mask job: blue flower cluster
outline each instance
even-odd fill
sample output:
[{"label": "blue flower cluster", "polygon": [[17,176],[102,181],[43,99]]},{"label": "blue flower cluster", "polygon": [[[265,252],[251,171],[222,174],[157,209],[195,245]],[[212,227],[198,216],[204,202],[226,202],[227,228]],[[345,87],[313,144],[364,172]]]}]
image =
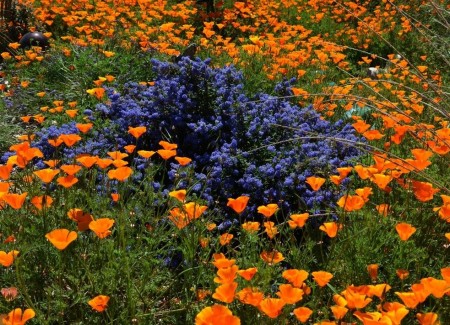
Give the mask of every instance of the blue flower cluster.
[{"label": "blue flower cluster", "polygon": [[[178,144],[178,155],[192,158],[195,171],[195,180],[200,180],[194,188],[212,207],[219,209],[225,218],[233,219],[233,212],[226,207],[227,199],[245,194],[251,197],[249,205],[243,217],[256,218],[256,206],[269,203],[278,203],[283,209],[283,213],[311,210],[322,211],[333,206],[344,189],[326,185],[315,193],[304,181],[310,176],[326,177],[336,173],[336,168],[350,165],[352,160],[360,155],[360,151],[350,144],[359,140],[351,126],[340,121],[333,123],[324,120],[312,107],[300,108],[284,96],[291,96],[295,80],[288,80],[275,87],[276,96],[262,93],[250,96],[244,92],[244,82],[242,74],[232,66],[212,68],[209,60],[182,58],[177,64],[152,60],[156,78],[150,87],[132,82],[125,84],[121,93],[108,89],[109,103],[100,104],[92,111],[87,111],[91,118],[105,120],[103,129],[97,129],[93,137],[82,144],[83,149],[66,149],[65,155],[74,155],[76,150],[84,150],[93,154],[134,143],[134,139],[127,133],[129,127],[146,126],[148,131],[138,142],[138,149],[156,150],[161,139]],[[51,127],[39,133],[39,147],[49,150],[45,140],[65,132],[76,133],[75,125],[69,124],[59,128]],[[181,172],[178,164],[172,163],[170,167],[169,177],[172,184]],[[135,163],[142,173],[146,164],[137,157]]]}]

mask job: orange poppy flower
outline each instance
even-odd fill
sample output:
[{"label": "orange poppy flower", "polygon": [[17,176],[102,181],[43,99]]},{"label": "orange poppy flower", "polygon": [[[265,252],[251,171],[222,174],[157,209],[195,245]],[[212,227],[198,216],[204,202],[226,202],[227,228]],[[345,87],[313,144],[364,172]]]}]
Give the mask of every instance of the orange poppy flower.
[{"label": "orange poppy flower", "polygon": [[111,193],[111,197],[113,201],[114,202],[118,202],[120,198],[120,194],[116,193]]},{"label": "orange poppy flower", "polygon": [[95,97],[99,100],[104,96],[105,90],[106,89],[99,87],[95,87],[97,88],[94,88],[86,90],[87,93]]},{"label": "orange poppy flower", "polygon": [[287,304],[294,304],[301,300],[302,300],[304,292],[301,289],[294,287],[290,284],[281,284],[279,287],[279,292],[278,290],[277,295]]},{"label": "orange poppy flower", "polygon": [[191,221],[187,216],[180,208],[176,207],[169,211],[170,215],[168,217],[169,221],[170,219],[178,229],[182,229],[188,225]]},{"label": "orange poppy flower", "polygon": [[389,204],[379,204],[381,205],[376,205],[376,209],[378,212],[379,213],[385,217],[387,216],[389,212],[390,206]]},{"label": "orange poppy flower", "polygon": [[35,311],[31,309],[27,309],[23,311],[22,310],[21,308],[16,308],[8,313],[8,315],[2,319],[3,325],[23,325],[29,320],[35,317]]},{"label": "orange poppy flower", "polygon": [[365,204],[364,199],[357,195],[351,196],[353,195],[344,195],[338,200],[337,205],[342,208],[347,212],[354,211],[361,209],[364,205]]},{"label": "orange poppy flower", "polygon": [[258,269],[254,267],[243,270],[239,270],[237,273],[246,280],[249,281],[251,280],[258,271]]},{"label": "orange poppy flower", "polygon": [[346,314],[348,312],[348,308],[341,306],[331,306],[330,308],[332,312],[334,317],[338,320],[342,319]]},{"label": "orange poppy flower", "polygon": [[0,251],[0,264],[5,267],[8,267],[12,265],[16,256],[20,253],[18,252],[20,251],[14,250],[7,253],[4,251]]},{"label": "orange poppy flower", "polygon": [[8,180],[10,177],[11,172],[13,167],[10,165],[0,165],[0,179],[4,180]]},{"label": "orange poppy flower", "polygon": [[394,324],[400,324],[402,323],[402,319],[408,314],[409,310],[402,304],[397,302],[391,303],[386,302],[388,303],[383,304],[383,308],[385,311],[383,312],[383,316],[388,316],[390,320]]},{"label": "orange poppy flower", "polygon": [[198,218],[202,215],[205,210],[207,210],[207,206],[202,206],[194,202],[190,202],[183,205],[183,209],[186,213],[190,221]]},{"label": "orange poppy flower", "polygon": [[39,210],[42,210],[44,206],[45,207],[50,207],[53,201],[53,200],[50,196],[46,195],[42,196],[35,196],[31,199],[31,203]]},{"label": "orange poppy flower", "polygon": [[274,223],[274,222],[264,222],[265,232],[271,240],[272,239],[278,234],[278,232],[277,228]]},{"label": "orange poppy flower", "polygon": [[282,277],[288,281],[294,286],[300,288],[301,288],[305,280],[308,278],[309,274],[307,271],[303,270],[293,269],[288,269],[290,270],[286,270],[282,273]]},{"label": "orange poppy flower", "polygon": [[257,212],[264,215],[264,217],[269,218],[275,213],[276,213],[278,209],[278,205],[276,204],[269,204],[264,206],[260,206],[257,208]]},{"label": "orange poppy flower", "polygon": [[357,132],[361,134],[367,131],[371,126],[372,125],[368,124],[362,120],[360,119],[353,123],[352,125]]},{"label": "orange poppy flower", "polygon": [[363,135],[366,139],[371,141],[374,140],[378,140],[384,137],[385,135],[379,132],[379,130],[368,130],[363,133]]},{"label": "orange poppy flower", "polygon": [[316,283],[321,287],[323,287],[328,284],[328,283],[333,277],[334,276],[330,273],[325,271],[317,271],[311,273]]},{"label": "orange poppy flower", "polygon": [[59,164],[60,160],[53,159],[55,160],[49,160],[43,161],[48,167],[53,168],[54,168]]},{"label": "orange poppy flower", "polygon": [[427,277],[429,278],[425,278],[421,279],[420,284],[424,285],[424,290],[430,293],[436,298],[440,299],[441,298],[446,294],[450,294],[450,287],[447,281],[433,278],[434,277]]},{"label": "orange poppy flower", "polygon": [[[372,300],[371,298],[368,298],[365,292],[360,292],[357,287],[349,286],[351,287],[347,287],[347,289],[342,292],[342,294],[345,298],[347,304],[346,306],[350,309],[358,309],[363,308],[369,304]],[[369,289],[366,285],[364,288],[366,288],[368,294]]]},{"label": "orange poppy flower", "polygon": [[238,284],[237,282],[233,282],[231,283],[227,283],[223,284],[216,288],[215,292],[212,296],[213,298],[223,302],[226,303],[230,303],[234,300],[235,296],[235,292],[237,288]]},{"label": "orange poppy flower", "polygon": [[66,188],[69,188],[78,182],[78,178],[72,175],[68,175],[66,176],[57,178],[57,183],[62,186]]},{"label": "orange poppy flower", "polygon": [[258,289],[247,287],[237,293],[238,298],[242,303],[251,305],[257,307],[259,306],[264,297],[263,293],[258,291]]},{"label": "orange poppy flower", "polygon": [[270,265],[276,264],[284,260],[283,254],[277,251],[278,250],[274,250],[272,251],[265,251],[261,252],[260,256],[264,261]]},{"label": "orange poppy flower", "polygon": [[115,166],[114,167],[118,168],[123,167],[128,165],[128,162],[124,160],[118,159],[117,160],[113,160],[113,163],[111,163]]},{"label": "orange poppy flower", "polygon": [[106,153],[114,160],[121,160],[129,156],[127,153],[123,153],[119,151],[113,151]]},{"label": "orange poppy flower", "polygon": [[224,246],[229,244],[234,236],[233,234],[225,233],[219,237],[219,242],[221,246]]},{"label": "orange poppy flower", "polygon": [[309,213],[305,213],[301,214],[294,214],[290,216],[290,219],[292,219],[292,220],[288,220],[289,227],[292,229],[294,229],[298,227],[301,228],[305,225],[306,222],[309,217]]},{"label": "orange poppy flower", "polygon": [[66,146],[71,147],[79,141],[81,140],[81,137],[79,135],[75,134],[62,134],[56,139],[58,140],[62,140]]},{"label": "orange poppy flower", "polygon": [[218,269],[223,268],[229,267],[235,264],[236,259],[227,259],[223,253],[214,253],[213,256],[214,262],[211,263]]},{"label": "orange poppy flower", "polygon": [[429,312],[424,314],[420,313],[418,313],[417,312],[416,317],[421,325],[439,325],[438,316],[437,314],[432,312]]},{"label": "orange poppy flower", "polygon": [[246,222],[242,224],[242,228],[249,233],[256,233],[258,232],[260,227],[260,223],[258,222]]},{"label": "orange poppy flower", "polygon": [[104,312],[107,307],[110,297],[105,295],[99,295],[93,298],[94,299],[89,300],[88,304],[95,310],[98,312]]},{"label": "orange poppy flower", "polygon": [[419,201],[424,202],[428,201],[433,199],[434,194],[440,190],[438,189],[434,189],[432,184],[427,182],[423,182],[412,180],[412,186],[413,192],[415,196]]},{"label": "orange poppy flower", "polygon": [[129,127],[128,129],[128,133],[132,135],[133,137],[137,139],[143,135],[147,130],[148,129],[144,126],[140,126],[138,127]]},{"label": "orange poppy flower", "polygon": [[172,197],[176,198],[178,201],[183,202],[184,202],[186,197],[186,193],[187,193],[185,189],[180,189],[182,190],[178,190],[169,192],[169,196]]},{"label": "orange poppy flower", "polygon": [[407,270],[401,269],[397,269],[396,272],[396,274],[400,280],[402,280],[406,279],[409,275],[409,271]]},{"label": "orange poppy flower", "polygon": [[112,227],[115,222],[113,219],[105,218],[99,218],[101,219],[94,220],[89,223],[89,229],[91,229],[98,237],[102,239],[107,237],[108,236],[112,233],[109,229]]},{"label": "orange poppy flower", "polygon": [[76,159],[77,163],[78,162],[86,168],[91,168],[97,162],[99,158],[96,156],[82,156],[77,158]]},{"label": "orange poppy flower", "polygon": [[80,171],[82,167],[78,165],[63,165],[59,168],[62,170],[66,173],[71,176],[75,175],[76,173]]},{"label": "orange poppy flower", "polygon": [[47,168],[46,169],[42,169],[37,171],[34,171],[33,174],[37,176],[43,183],[50,183],[57,174],[59,174],[59,169],[55,169]]},{"label": "orange poppy flower", "polygon": [[196,325],[214,325],[212,324],[240,325],[241,323],[239,317],[233,316],[231,311],[226,306],[218,305],[217,304],[210,307],[207,307],[203,309],[196,315],[195,322]]},{"label": "orange poppy flower", "polygon": [[102,169],[104,169],[111,165],[113,162],[113,160],[112,159],[104,158],[98,158],[96,162],[97,165]]},{"label": "orange poppy flower", "polygon": [[128,167],[124,166],[126,167],[120,167],[116,169],[109,170],[107,174],[110,179],[116,179],[119,181],[125,181],[133,172],[132,168]]},{"label": "orange poppy flower", "polygon": [[174,159],[182,166],[185,166],[189,164],[189,163],[193,160],[187,157],[180,157],[176,156]]},{"label": "orange poppy flower", "polygon": [[370,298],[371,297],[375,296],[381,299],[384,299],[385,293],[389,291],[391,288],[392,287],[387,284],[378,284],[376,285],[368,285],[369,291],[367,294]]},{"label": "orange poppy flower", "polygon": [[395,293],[402,301],[405,306],[411,309],[415,309],[416,307],[420,302],[414,292],[395,292]]},{"label": "orange poppy flower", "polygon": [[411,235],[415,233],[416,229],[416,228],[406,223],[398,223],[395,228],[399,236],[402,241],[407,241]]},{"label": "orange poppy flower", "polygon": [[247,206],[248,202],[250,198],[249,196],[241,196],[235,199],[231,198],[228,198],[228,201],[227,206],[233,209],[236,213],[240,214],[244,211]]},{"label": "orange poppy flower", "polygon": [[336,237],[338,229],[338,226],[336,222],[326,222],[320,226],[319,229],[323,231],[331,238],[332,238]]},{"label": "orange poppy flower", "polygon": [[85,134],[91,130],[93,126],[93,124],[91,123],[87,123],[83,124],[81,123],[77,123],[76,126],[77,129],[81,132]]},{"label": "orange poppy flower", "polygon": [[259,309],[263,312],[269,317],[273,319],[278,317],[282,312],[282,310],[286,303],[283,299],[273,298],[267,298],[262,300],[259,306]]},{"label": "orange poppy flower", "polygon": [[130,154],[133,153],[136,147],[136,145],[127,145],[125,146],[124,147],[125,151]]},{"label": "orange poppy flower", "polygon": [[381,189],[385,189],[386,187],[393,178],[391,175],[386,175],[378,173],[372,175],[372,181]]},{"label": "orange poppy flower", "polygon": [[363,198],[364,202],[368,202],[369,200],[369,196],[374,193],[373,192],[371,187],[366,187],[362,188],[359,188],[355,190],[355,193],[362,198]]},{"label": "orange poppy flower", "polygon": [[306,183],[310,185],[313,190],[314,191],[318,191],[325,182],[326,180],[325,178],[317,177],[314,176],[306,178]]},{"label": "orange poppy flower", "polygon": [[65,112],[70,118],[74,118],[77,114],[78,113],[78,109],[69,109],[71,110],[66,110]]},{"label": "orange poppy flower", "polygon": [[67,246],[77,238],[77,233],[74,231],[70,231],[67,229],[56,229],[46,234],[45,236],[56,248],[60,250],[64,250]]},{"label": "orange poppy flower", "polygon": [[83,212],[82,210],[77,208],[73,208],[72,210],[71,208],[67,214],[70,219],[76,222],[77,222],[77,227],[79,231],[84,231],[90,228],[89,227],[90,222],[94,220],[92,215],[88,213]]},{"label": "orange poppy flower", "polygon": [[176,156],[176,150],[171,150],[161,149],[156,152],[165,160],[167,160],[171,158],[172,157]]},{"label": "orange poppy flower", "polygon": [[146,159],[148,159],[152,157],[156,152],[154,151],[139,150],[138,152],[137,150],[138,155]]},{"label": "orange poppy flower", "polygon": [[306,307],[300,307],[295,309],[294,308],[293,312],[298,321],[303,322],[301,323],[306,323],[312,314],[313,312],[312,310]]},{"label": "orange poppy flower", "polygon": [[218,269],[217,273],[217,277],[214,278],[214,282],[217,283],[221,284],[230,283],[234,282],[237,276],[237,272],[239,268],[237,265],[231,265],[233,266]]},{"label": "orange poppy flower", "polygon": [[49,139],[47,140],[48,142],[51,146],[56,147],[60,146],[63,142],[63,140],[61,139]]},{"label": "orange poppy flower", "polygon": [[165,141],[160,141],[158,144],[163,147],[163,149],[170,151],[171,151],[178,148],[177,144],[173,144]]},{"label": "orange poppy flower", "polygon": [[8,193],[2,196],[2,200],[3,200],[11,207],[16,210],[20,209],[24,203],[27,195],[27,192],[21,193],[23,194]]}]

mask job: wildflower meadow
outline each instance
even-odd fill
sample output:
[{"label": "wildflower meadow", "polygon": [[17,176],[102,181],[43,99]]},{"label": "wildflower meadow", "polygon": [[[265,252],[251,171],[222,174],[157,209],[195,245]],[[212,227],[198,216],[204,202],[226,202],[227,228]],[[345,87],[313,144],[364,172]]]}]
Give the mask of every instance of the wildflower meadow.
[{"label": "wildflower meadow", "polygon": [[445,0],[278,0],[0,0],[0,317],[2,324],[206,324],[449,325],[450,319],[450,3]]}]

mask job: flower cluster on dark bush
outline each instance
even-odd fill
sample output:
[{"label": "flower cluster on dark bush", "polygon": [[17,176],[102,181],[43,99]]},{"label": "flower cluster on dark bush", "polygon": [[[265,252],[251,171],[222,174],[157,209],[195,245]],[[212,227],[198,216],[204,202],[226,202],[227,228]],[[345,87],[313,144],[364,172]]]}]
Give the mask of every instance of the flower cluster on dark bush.
[{"label": "flower cluster on dark bush", "polygon": [[[153,68],[157,77],[151,87],[132,82],[125,84],[121,93],[108,89],[109,102],[100,104],[92,111],[85,112],[93,119],[104,121],[103,128],[98,128],[93,137],[85,141],[75,149],[65,149],[65,153],[69,158],[82,151],[95,154],[133,143],[134,139],[127,133],[129,127],[146,126],[148,131],[138,142],[138,149],[157,150],[160,139],[178,144],[178,155],[192,158],[196,180],[201,180],[193,189],[213,207],[220,210],[225,219],[237,217],[226,205],[227,198],[248,195],[252,198],[242,218],[256,218],[256,206],[269,203],[279,203],[284,213],[309,210],[322,211],[334,206],[346,186],[324,185],[322,190],[313,192],[305,182],[306,178],[312,175],[326,177],[336,173],[336,168],[351,165],[352,160],[360,155],[360,151],[349,143],[360,141],[351,126],[341,121],[332,123],[325,120],[311,107],[300,108],[284,96],[292,95],[291,87],[296,80],[288,80],[276,86],[274,95],[264,94],[245,94],[242,74],[232,66],[213,68],[208,60],[182,58],[177,64],[152,60]],[[48,153],[51,149],[46,140],[66,132],[77,133],[73,123],[58,128],[51,127],[40,132],[38,146]],[[188,183],[178,183],[181,171],[178,164],[171,162],[167,187],[177,183],[179,188]],[[147,165],[143,159],[136,158],[135,164],[142,172]]]}]

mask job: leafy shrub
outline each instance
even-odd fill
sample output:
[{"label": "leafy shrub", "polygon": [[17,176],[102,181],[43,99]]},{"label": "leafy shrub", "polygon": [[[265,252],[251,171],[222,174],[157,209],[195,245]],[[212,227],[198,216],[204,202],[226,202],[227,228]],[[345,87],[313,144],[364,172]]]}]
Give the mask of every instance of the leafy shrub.
[{"label": "leafy shrub", "polygon": [[[178,164],[172,163],[166,186],[190,187],[211,205],[218,201],[218,208],[223,215],[231,211],[223,208],[230,197],[241,194],[248,195],[252,198],[244,217],[255,218],[258,204],[279,203],[285,214],[294,211],[312,209],[322,210],[332,208],[345,187],[324,186],[320,191],[312,191],[305,182],[306,178],[314,175],[327,177],[336,172],[336,168],[350,165],[352,159],[359,156],[360,152],[354,144],[359,141],[352,127],[340,120],[334,123],[323,120],[311,107],[301,108],[291,102],[286,96],[292,96],[291,87],[296,80],[285,81],[275,87],[275,95],[260,93],[250,98],[244,91],[242,74],[233,67],[214,68],[210,66],[210,60],[191,60],[185,58],[177,64],[152,60],[153,68],[157,77],[151,87],[132,82],[125,84],[122,94],[108,88],[108,102],[97,105],[93,111],[87,109],[84,113],[102,127],[97,127],[93,137],[76,149],[66,148],[63,156],[70,158],[84,152],[96,154],[132,143],[134,139],[127,132],[129,127],[146,126],[148,131],[137,143],[138,148],[151,150],[158,147],[158,141],[163,140],[178,144],[178,155],[193,158],[196,184],[178,183]],[[38,133],[39,146],[48,157],[54,149],[46,141],[64,133],[78,133],[74,123],[58,127],[52,126]],[[146,166],[144,158],[136,157],[133,163],[143,172]]]}]

